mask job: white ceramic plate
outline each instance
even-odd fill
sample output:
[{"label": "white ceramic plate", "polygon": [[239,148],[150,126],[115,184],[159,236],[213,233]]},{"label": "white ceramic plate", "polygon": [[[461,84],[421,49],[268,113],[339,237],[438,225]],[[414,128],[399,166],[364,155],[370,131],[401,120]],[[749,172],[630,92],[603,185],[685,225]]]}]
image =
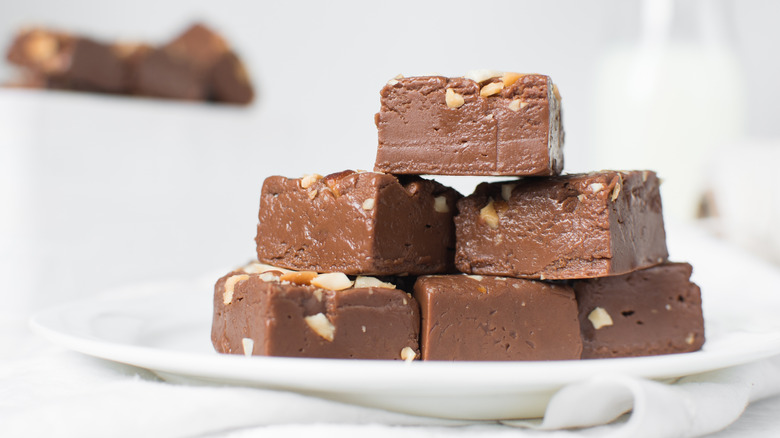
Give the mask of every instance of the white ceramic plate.
[{"label": "white ceramic plate", "polygon": [[769,311],[777,303],[771,303],[749,284],[738,294],[722,288],[730,285],[710,277],[705,302],[708,341],[702,351],[686,354],[640,358],[537,362],[463,362],[459,363],[341,360],[251,357],[218,355],[210,345],[211,285],[207,282],[188,284],[179,283],[139,286],[106,298],[75,303],[43,312],[34,317],[31,324],[36,331],[58,344],[89,355],[150,369],[165,379],[254,386],[290,390],[345,402],[419,415],[461,419],[510,419],[542,416],[551,395],[562,386],[601,374],[622,374],[655,379],[669,379],[745,363],[780,353],[780,329]]}]

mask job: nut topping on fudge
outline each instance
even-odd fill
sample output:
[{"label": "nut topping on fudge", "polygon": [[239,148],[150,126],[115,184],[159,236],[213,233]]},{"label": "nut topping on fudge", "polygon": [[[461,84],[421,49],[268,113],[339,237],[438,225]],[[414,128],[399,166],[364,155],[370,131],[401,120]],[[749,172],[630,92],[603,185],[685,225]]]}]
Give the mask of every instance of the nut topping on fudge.
[{"label": "nut topping on fudge", "polygon": [[389,174],[348,170],[323,177],[313,173],[298,179],[290,179],[279,176],[267,177],[262,192],[256,241],[258,259],[262,262],[291,269],[325,272],[340,272],[351,275],[383,275],[444,273],[452,270],[454,246],[454,226],[452,220],[459,193],[436,182],[415,177],[397,177]]},{"label": "nut topping on fudge", "polygon": [[[397,288],[395,284],[372,277],[358,277],[354,282],[342,273],[315,274],[294,271],[258,263],[254,263],[220,278],[215,285],[212,341],[216,351],[223,353],[272,356],[412,360],[419,355],[419,306],[411,295]],[[349,286],[345,287],[344,278]]]},{"label": "nut topping on fudge", "polygon": [[466,77],[449,78],[437,76],[410,77],[391,80],[381,91],[381,108],[375,119],[378,128],[379,142],[374,170],[400,174],[497,175],[515,176],[558,175],[563,167],[563,130],[561,124],[560,95],[549,77],[544,75],[480,71]]}]

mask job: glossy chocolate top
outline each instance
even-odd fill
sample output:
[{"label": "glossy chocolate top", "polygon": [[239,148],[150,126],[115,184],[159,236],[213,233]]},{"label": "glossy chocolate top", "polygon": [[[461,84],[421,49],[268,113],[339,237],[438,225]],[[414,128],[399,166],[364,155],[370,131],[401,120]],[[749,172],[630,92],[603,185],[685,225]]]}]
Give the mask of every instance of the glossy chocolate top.
[{"label": "glossy chocolate top", "polygon": [[258,259],[266,263],[288,268],[327,272],[336,271],[351,274],[373,274],[380,275],[441,273],[452,269],[452,250],[454,246],[454,227],[452,221],[456,202],[460,195],[455,191],[433,181],[413,177],[400,180],[391,174],[345,171],[323,177],[312,175],[297,179],[275,176],[267,178],[262,190],[258,230],[256,239]]},{"label": "glossy chocolate top", "polygon": [[666,246],[658,179],[652,171],[602,171],[586,174],[579,174],[548,178],[527,178],[514,181],[480,184],[474,193],[458,203],[459,214],[455,218],[457,237],[456,267],[463,272],[477,274],[501,275],[541,279],[577,279],[619,274],[659,264],[668,258]]}]

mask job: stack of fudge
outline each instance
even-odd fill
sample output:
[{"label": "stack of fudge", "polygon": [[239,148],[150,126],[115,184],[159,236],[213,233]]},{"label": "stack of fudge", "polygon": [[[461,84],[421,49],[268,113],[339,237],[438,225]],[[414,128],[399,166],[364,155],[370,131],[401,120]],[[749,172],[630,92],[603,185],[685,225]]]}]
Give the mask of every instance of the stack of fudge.
[{"label": "stack of fudge", "polygon": [[[690,281],[690,264],[668,262],[658,178],[653,171],[609,171],[563,175],[563,137],[560,94],[548,76],[480,71],[466,77],[396,77],[381,90],[381,108],[375,119],[379,138],[375,172],[346,171],[323,177],[314,173],[295,180],[278,176],[266,178],[262,191],[256,241],[258,260],[219,279],[215,287],[212,340],[217,352],[251,355],[412,360],[558,360],[639,356],[688,352],[700,349],[705,340],[699,288]],[[484,182],[468,197],[420,175],[467,175],[512,177],[500,182]]]},{"label": "stack of fudge", "polygon": [[202,24],[194,24],[171,41],[158,47],[140,43],[108,43],[69,33],[41,28],[25,29],[18,34],[7,52],[8,61],[21,68],[23,78],[10,85],[31,88],[46,88],[188,100],[207,100],[224,103],[247,104],[253,100],[254,92],[244,65],[222,36]]}]

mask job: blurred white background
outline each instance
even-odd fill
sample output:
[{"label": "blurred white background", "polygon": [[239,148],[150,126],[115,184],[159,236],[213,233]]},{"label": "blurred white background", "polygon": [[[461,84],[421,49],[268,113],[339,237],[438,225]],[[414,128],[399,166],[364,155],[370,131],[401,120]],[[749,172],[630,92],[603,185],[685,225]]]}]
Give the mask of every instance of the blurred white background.
[{"label": "blurred white background", "polygon": [[[136,1],[130,2],[31,0],[5,3],[0,10],[0,43],[8,45],[16,31],[26,25],[45,25],[108,40],[164,42],[198,19],[220,31],[243,57],[260,95],[254,106],[242,108],[57,92],[0,89],[0,288],[9,301],[1,312],[23,318],[34,307],[63,302],[127,283],[215,274],[252,258],[258,199],[263,178],[272,174],[296,176],[312,172],[325,173],[350,168],[372,169],[376,143],[373,115],[379,108],[379,90],[392,76],[435,73],[458,75],[477,68],[551,74],[563,94],[567,172],[629,166],[656,145],[637,167],[678,166],[658,172],[671,184],[698,185],[711,166],[685,173],[713,160],[721,184],[737,189],[717,206],[728,212],[733,198],[752,196],[757,203],[776,195],[761,186],[746,195],[757,161],[764,171],[776,171],[775,163],[753,153],[780,148],[780,58],[776,57],[780,2],[765,0],[725,2],[683,0],[650,6],[639,1],[614,0],[391,2],[341,2]],[[474,180],[443,180],[468,193]],[[780,239],[771,226],[762,229],[764,244]],[[0,62],[0,78],[11,79],[15,69]],[[684,217],[695,202],[688,199],[674,215]],[[761,148],[746,148],[746,139],[761,139]],[[613,162],[622,146],[632,153]],[[750,227],[752,213],[738,217]]]}]

